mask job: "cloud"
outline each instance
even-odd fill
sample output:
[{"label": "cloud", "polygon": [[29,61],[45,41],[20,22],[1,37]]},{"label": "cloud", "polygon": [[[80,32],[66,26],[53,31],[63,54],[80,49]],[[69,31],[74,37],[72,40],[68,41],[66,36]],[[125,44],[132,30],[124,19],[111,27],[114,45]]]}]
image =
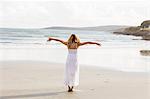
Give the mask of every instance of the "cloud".
[{"label": "cloud", "polygon": [[121,2],[117,1],[108,2],[107,0],[102,2],[100,2],[93,0],[95,1],[85,1],[87,2],[81,1],[82,2],[76,1],[71,1],[73,2],[67,1],[52,1],[28,2],[23,1],[21,2],[18,1],[14,2],[2,2],[0,6],[1,9],[0,14],[0,27],[37,27],[56,26],[91,26],[115,24],[118,25],[136,25],[140,24],[140,22],[149,18],[150,18],[150,3],[148,0],[146,3],[142,1],[134,2],[134,0],[130,1],[125,1]]}]

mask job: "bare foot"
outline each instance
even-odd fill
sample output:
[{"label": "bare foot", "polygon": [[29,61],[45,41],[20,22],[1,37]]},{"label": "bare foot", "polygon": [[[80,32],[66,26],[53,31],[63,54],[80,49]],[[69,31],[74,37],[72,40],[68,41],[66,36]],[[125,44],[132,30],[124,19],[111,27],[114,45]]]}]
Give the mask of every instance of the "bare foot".
[{"label": "bare foot", "polygon": [[71,92],[73,92],[73,85],[71,88]]},{"label": "bare foot", "polygon": [[69,85],[68,88],[68,92],[71,92],[71,89]]}]

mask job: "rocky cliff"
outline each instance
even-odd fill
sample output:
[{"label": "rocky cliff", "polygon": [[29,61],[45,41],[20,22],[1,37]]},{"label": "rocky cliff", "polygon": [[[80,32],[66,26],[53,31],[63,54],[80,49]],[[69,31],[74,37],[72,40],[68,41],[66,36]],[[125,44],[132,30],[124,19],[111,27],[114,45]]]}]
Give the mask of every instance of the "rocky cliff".
[{"label": "rocky cliff", "polygon": [[136,26],[125,28],[120,29],[112,33],[119,34],[130,35],[139,36],[143,36],[141,37],[145,40],[150,40],[150,21],[145,21],[141,23],[141,26]]}]

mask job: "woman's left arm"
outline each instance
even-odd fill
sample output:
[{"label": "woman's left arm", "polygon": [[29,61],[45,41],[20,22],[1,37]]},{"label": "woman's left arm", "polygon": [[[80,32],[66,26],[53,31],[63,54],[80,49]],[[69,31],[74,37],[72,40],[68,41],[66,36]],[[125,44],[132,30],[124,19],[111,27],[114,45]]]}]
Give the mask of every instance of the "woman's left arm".
[{"label": "woman's left arm", "polygon": [[81,42],[83,43],[79,43],[79,47],[80,46],[88,44],[95,44],[99,46],[101,46],[101,44],[96,42]]}]

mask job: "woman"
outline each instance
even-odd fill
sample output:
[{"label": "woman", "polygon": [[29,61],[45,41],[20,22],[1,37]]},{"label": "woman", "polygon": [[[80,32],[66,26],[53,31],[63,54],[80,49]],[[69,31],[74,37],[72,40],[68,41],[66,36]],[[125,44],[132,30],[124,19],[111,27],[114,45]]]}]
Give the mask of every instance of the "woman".
[{"label": "woman", "polygon": [[73,87],[78,85],[79,83],[79,69],[77,57],[77,51],[78,47],[83,45],[90,44],[95,44],[99,46],[101,46],[101,44],[100,43],[92,42],[80,42],[79,38],[74,34],[72,34],[68,40],[69,41],[65,41],[58,39],[49,37],[48,40],[49,41],[53,40],[56,41],[60,42],[68,47],[68,54],[66,63],[65,78],[65,85],[69,86],[68,87],[68,92],[73,92]]}]

